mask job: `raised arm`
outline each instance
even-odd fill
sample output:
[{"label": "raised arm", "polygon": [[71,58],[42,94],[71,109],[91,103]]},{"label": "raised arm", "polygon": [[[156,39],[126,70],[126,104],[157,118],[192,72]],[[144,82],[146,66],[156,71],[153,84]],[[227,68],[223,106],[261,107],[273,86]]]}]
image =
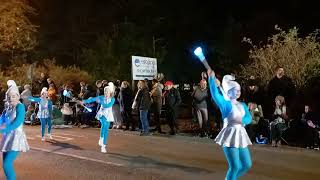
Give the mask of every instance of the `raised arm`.
[{"label": "raised arm", "polygon": [[220,93],[215,81],[216,81],[216,78],[213,71],[208,71],[209,79],[208,78],[209,83],[210,91],[212,97],[214,101],[219,108],[222,114],[222,117],[223,119],[228,116],[229,113],[231,112],[232,106],[230,101],[225,100],[224,96]]},{"label": "raised arm", "polygon": [[[91,97],[85,100],[82,101],[86,104],[88,104],[93,102],[97,102],[98,99],[99,101],[100,96],[96,96],[98,97]],[[99,103],[99,102],[98,101],[98,103]]]},{"label": "raised arm", "polygon": [[6,125],[5,129],[1,129],[0,132],[1,133],[6,133],[11,131],[17,128],[24,122],[25,114],[25,108],[23,104],[19,103],[16,108],[16,117],[14,121],[13,120],[11,124],[6,124]]},{"label": "raised arm", "polygon": [[28,98],[30,101],[39,103],[41,100],[40,98],[36,98],[36,97],[29,96]]}]

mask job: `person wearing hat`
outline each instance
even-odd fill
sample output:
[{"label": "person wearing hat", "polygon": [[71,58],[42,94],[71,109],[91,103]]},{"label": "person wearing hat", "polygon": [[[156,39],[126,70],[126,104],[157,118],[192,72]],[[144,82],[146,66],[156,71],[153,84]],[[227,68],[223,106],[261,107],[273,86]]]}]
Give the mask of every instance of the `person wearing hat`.
[{"label": "person wearing hat", "polygon": [[171,131],[170,130],[170,135],[175,135],[177,129],[176,120],[176,113],[178,105],[181,103],[181,97],[179,91],[175,88],[173,87],[174,85],[172,81],[167,81],[165,84],[165,89],[166,89],[163,94],[164,100],[164,102],[163,102],[166,112],[166,118],[169,124]]},{"label": "person wearing hat", "polygon": [[252,145],[252,144],[244,126],[251,123],[252,119],[251,115],[248,108],[246,104],[238,101],[237,99],[241,96],[241,88],[239,84],[235,81],[235,77],[231,75],[227,75],[223,76],[221,94],[216,84],[216,79],[214,71],[208,70],[209,81],[210,91],[212,98],[219,108],[221,112],[223,120],[223,128],[217,136],[215,142],[223,147],[223,150],[229,165],[229,168],[226,175],[226,180],[235,180],[246,173],[250,169],[252,165],[251,157],[249,152],[248,145]]},{"label": "person wearing hat", "polygon": [[87,104],[94,102],[95,102],[101,105],[97,113],[96,117],[100,122],[101,123],[100,136],[98,143],[101,147],[101,152],[103,153],[107,153],[106,144],[107,144],[109,127],[110,127],[110,122],[114,122],[113,112],[112,111],[112,107],[115,101],[114,95],[115,89],[114,85],[111,81],[107,84],[109,85],[104,88],[104,95],[99,96],[92,98],[87,99],[80,102],[82,105]]},{"label": "person wearing hat", "polygon": [[8,105],[2,114],[0,120],[0,133],[3,134],[0,146],[0,150],[2,151],[3,155],[3,168],[5,175],[8,180],[15,180],[16,176],[14,168],[14,161],[18,156],[20,152],[25,152],[29,150],[29,147],[25,133],[23,129],[23,124],[25,117],[25,108],[23,104],[19,101],[20,97],[19,91],[17,86],[13,84],[7,92],[7,101]]},{"label": "person wearing hat", "polygon": [[40,98],[36,98],[31,96],[29,96],[29,99],[30,101],[38,103],[39,110],[38,111],[37,116],[40,120],[41,124],[41,133],[42,141],[45,141],[45,131],[47,123],[48,125],[48,135],[49,139],[53,139],[51,134],[52,122],[51,123],[52,117],[52,111],[53,109],[52,102],[49,98],[48,100],[48,91],[46,87],[45,87],[41,89],[41,94]]}]

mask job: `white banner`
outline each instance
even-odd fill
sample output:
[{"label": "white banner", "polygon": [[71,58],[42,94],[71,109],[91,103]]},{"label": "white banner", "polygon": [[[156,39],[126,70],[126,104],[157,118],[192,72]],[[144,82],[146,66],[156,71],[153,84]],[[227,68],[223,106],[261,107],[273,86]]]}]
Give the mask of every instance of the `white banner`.
[{"label": "white banner", "polygon": [[132,74],[133,80],[143,80],[147,78],[147,79],[152,80],[155,75],[157,74],[157,60],[156,58],[144,57],[136,56],[132,56]]}]

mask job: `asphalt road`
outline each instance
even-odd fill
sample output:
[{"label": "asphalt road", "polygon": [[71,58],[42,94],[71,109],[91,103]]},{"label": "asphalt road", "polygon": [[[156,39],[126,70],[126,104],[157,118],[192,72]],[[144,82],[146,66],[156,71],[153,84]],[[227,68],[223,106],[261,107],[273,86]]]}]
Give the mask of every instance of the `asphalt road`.
[{"label": "asphalt road", "polygon": [[[210,139],[177,135],[178,136],[158,135],[140,137],[137,132],[124,132],[121,130],[111,130],[109,138],[107,154],[102,154],[98,145],[99,129],[95,129],[91,128],[85,129],[74,128],[70,129],[53,129],[53,133],[54,140],[42,142],[40,136],[40,126],[25,126],[29,144],[32,149],[26,153],[22,153],[15,162],[15,167],[17,175],[17,179],[26,180],[68,180],[72,179],[83,180],[178,180],[208,180],[219,179],[223,180],[227,169],[227,164],[223,154],[221,148]],[[289,147],[273,148],[269,146],[259,145],[250,146],[252,152],[253,166],[249,173],[241,178],[251,180],[269,180],[273,179],[286,180],[311,180],[320,178],[320,151],[316,151]],[[1,170],[0,179],[5,179],[3,172]]]}]

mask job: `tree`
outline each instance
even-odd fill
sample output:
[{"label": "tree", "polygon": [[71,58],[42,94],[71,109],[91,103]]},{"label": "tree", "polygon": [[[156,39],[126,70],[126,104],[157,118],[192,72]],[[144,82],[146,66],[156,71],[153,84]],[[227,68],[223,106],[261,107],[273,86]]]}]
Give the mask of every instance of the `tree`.
[{"label": "tree", "polygon": [[[125,79],[127,80],[131,78],[131,56],[135,55],[142,56],[153,57],[154,54],[152,37],[145,34],[143,28],[139,27],[134,24],[130,23],[124,23],[122,24],[116,25],[116,31],[110,35],[106,34],[98,38],[97,42],[93,48],[83,50],[82,59],[82,68],[93,74],[94,77],[98,79],[106,79],[110,80],[121,79]],[[166,48],[158,48],[155,55],[158,61],[158,65],[162,63],[166,52]]]},{"label": "tree", "polygon": [[0,51],[5,53],[10,52],[16,51],[23,52],[30,51],[37,45],[36,36],[37,29],[35,25],[33,25],[29,18],[31,16],[35,16],[36,14],[35,9],[30,6],[27,1],[23,0],[3,0],[0,5]]},{"label": "tree", "polygon": [[270,80],[274,77],[274,73],[277,66],[283,67],[287,76],[291,77],[298,89],[303,88],[310,79],[320,75],[320,42],[318,41],[319,33],[319,29],[304,38],[298,38],[298,28],[292,28],[287,32],[283,30],[276,25],[275,28],[278,32],[278,33],[269,38],[267,44],[262,46],[254,45],[252,41],[248,38],[244,38],[244,42],[251,44],[252,48],[249,52],[250,61],[246,65],[241,67],[241,76],[247,78],[251,76],[254,76],[260,79],[263,86],[267,85]]}]

